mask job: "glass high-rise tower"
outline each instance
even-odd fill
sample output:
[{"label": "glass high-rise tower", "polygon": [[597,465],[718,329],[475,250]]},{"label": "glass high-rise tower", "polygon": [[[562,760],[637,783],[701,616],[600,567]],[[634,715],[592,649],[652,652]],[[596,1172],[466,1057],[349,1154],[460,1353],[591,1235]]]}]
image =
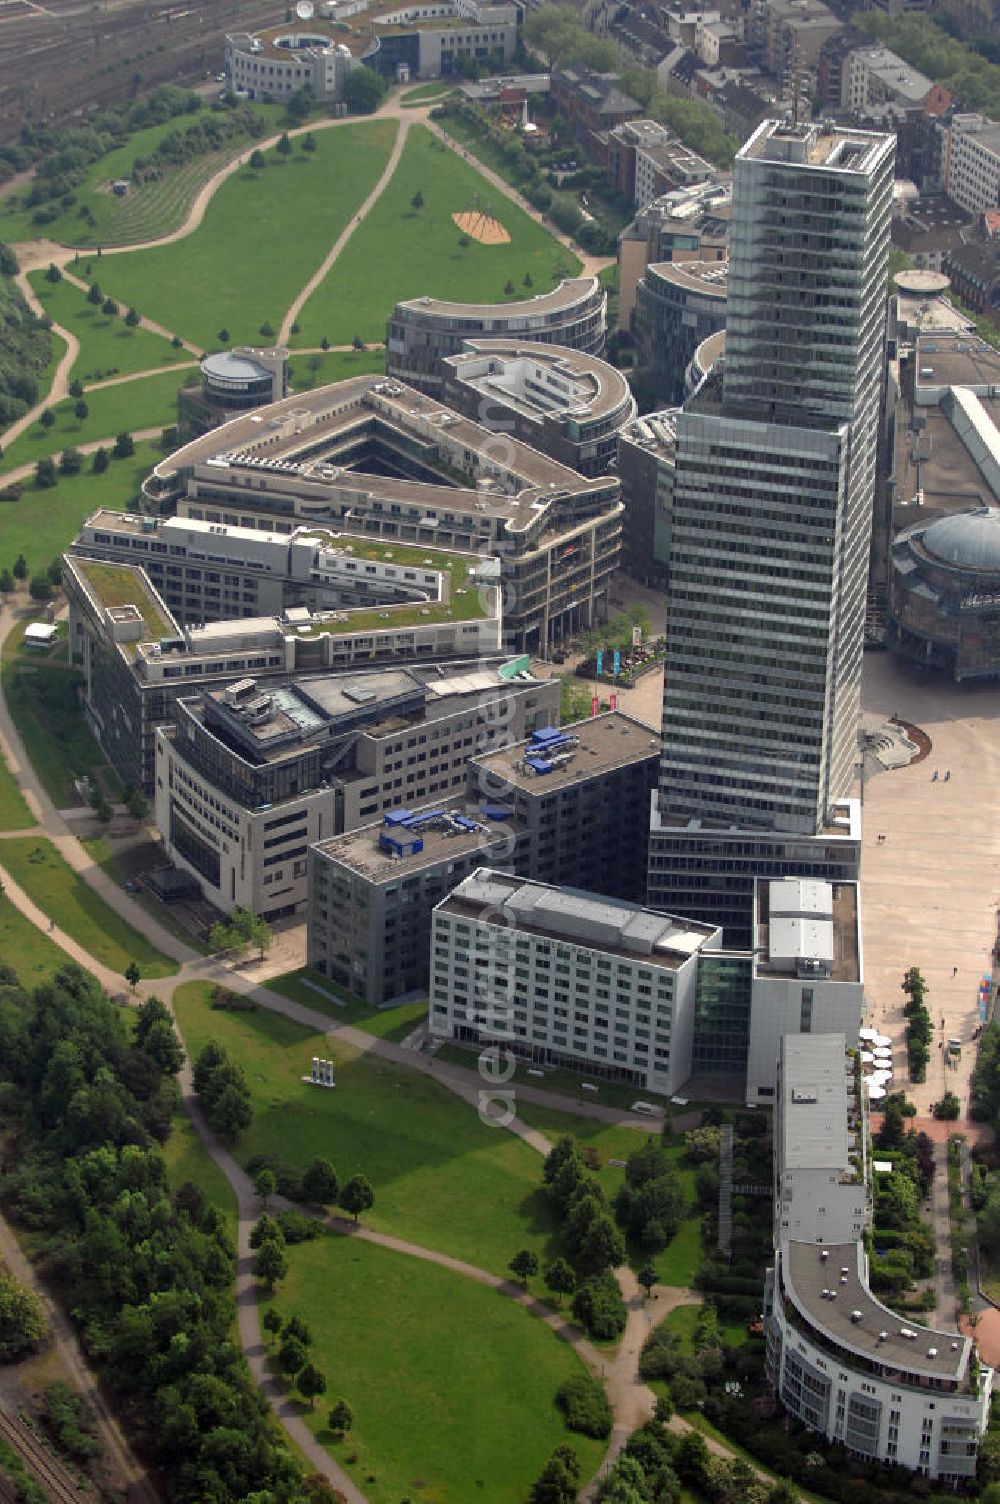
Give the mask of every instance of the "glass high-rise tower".
[{"label": "glass high-rise tower", "polygon": [[895,144],[890,134],[766,121],[735,159],[725,360],[690,398],[678,420],[670,555],[661,773],[651,821],[649,903],[725,925],[728,941],[743,944],[749,936],[753,878],[762,874],[856,878],[859,852],[858,815],[843,803],[852,793],[858,756],[859,697],[885,326],[886,286]]}]

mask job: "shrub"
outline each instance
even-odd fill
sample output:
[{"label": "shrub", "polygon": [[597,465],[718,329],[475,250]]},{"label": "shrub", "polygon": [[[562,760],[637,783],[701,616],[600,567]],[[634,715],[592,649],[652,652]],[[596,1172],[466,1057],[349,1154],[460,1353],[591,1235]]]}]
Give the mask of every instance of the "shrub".
[{"label": "shrub", "polygon": [[556,1393],[556,1403],[564,1415],[567,1427],[571,1430],[602,1440],[610,1435],[613,1422],[612,1412],[602,1385],[590,1375],[581,1374],[564,1383]]}]

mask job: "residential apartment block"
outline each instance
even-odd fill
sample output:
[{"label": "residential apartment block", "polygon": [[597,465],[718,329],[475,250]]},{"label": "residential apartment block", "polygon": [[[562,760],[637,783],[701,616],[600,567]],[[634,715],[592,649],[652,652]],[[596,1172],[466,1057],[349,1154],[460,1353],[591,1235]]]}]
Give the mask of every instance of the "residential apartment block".
[{"label": "residential apartment block", "polygon": [[933,1329],[889,1309],[870,1290],[865,1235],[871,1215],[867,1129],[858,1058],[846,1053],[843,1034],[784,1039],[775,1122],[775,1182],[774,1261],[765,1285],[766,1371],[787,1414],[864,1462],[895,1463],[954,1487],[975,1477],[979,1440],[987,1428],[994,1371],[977,1360],[972,1338],[952,1329]]}]

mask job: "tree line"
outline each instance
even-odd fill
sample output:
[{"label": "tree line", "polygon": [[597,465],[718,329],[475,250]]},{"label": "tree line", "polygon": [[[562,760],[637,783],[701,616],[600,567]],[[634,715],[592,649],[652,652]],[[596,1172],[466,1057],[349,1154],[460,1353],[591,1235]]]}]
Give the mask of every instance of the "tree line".
[{"label": "tree line", "polygon": [[231,1339],[235,1251],[220,1215],[192,1183],[170,1192],[162,1146],[169,1138],[183,1053],[166,1008],[155,998],[138,1008],[134,1031],[86,972],[70,964],[30,994],[8,978],[0,988],[0,1096],[14,1167],[0,1185],[0,1196],[14,1221],[31,1234],[42,1272],[76,1324],[83,1346],[121,1405],[124,1417],[152,1464],[166,1471],[173,1497],[196,1504],[289,1504],[311,1495]]}]

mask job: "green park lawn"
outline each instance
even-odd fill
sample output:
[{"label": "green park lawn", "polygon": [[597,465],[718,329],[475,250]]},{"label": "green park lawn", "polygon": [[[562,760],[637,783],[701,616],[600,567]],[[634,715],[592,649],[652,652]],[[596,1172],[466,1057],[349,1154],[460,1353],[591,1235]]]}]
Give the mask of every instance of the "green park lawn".
[{"label": "green park lawn", "polygon": [[[585,1479],[594,1474],[605,1445],[567,1431],[553,1398],[560,1385],[583,1371],[575,1353],[523,1307],[507,1297],[442,1268],[347,1237],[330,1235],[289,1249],[289,1271],[272,1301],[283,1315],[299,1314],[313,1335],[310,1358],[326,1376],[328,1389],[312,1410],[298,1402],[308,1424],[373,1504],[398,1504],[401,1499],[509,1504],[527,1497],[532,1482],[556,1446],[568,1442],[577,1452]],[[346,1439],[335,1438],[326,1425],[329,1409],[343,1397],[354,1411],[354,1426]]]},{"label": "green park lawn", "polygon": [[[675,1307],[667,1316],[662,1325],[677,1336],[688,1353],[694,1354],[694,1335],[702,1306],[700,1302]],[[725,1346],[734,1347],[742,1346],[747,1338],[746,1324],[736,1321],[728,1322],[719,1320],[720,1335]]]},{"label": "green park lawn", "polygon": [[[150,156],[164,137],[201,119],[201,112],[167,120],[135,132],[124,144],[101,157],[88,168],[83,183],[74,190],[75,203],[45,226],[34,223],[34,210],[23,208],[23,194],[17,194],[0,204],[0,239],[10,243],[36,239],[42,235],[62,245],[101,246],[131,244],[171,232],[182,223],[199,188],[224,162],[248,147],[248,138],[179,166],[166,168],[157,181],[131,188],[125,199],[116,198],[105,186],[115,179],[130,176],[135,159]],[[253,107],[269,135],[280,128],[283,106],[258,104]],[[92,228],[79,215],[84,203],[90,206],[95,222]]]},{"label": "green park lawn", "polygon": [[172,244],[102,258],[99,282],[109,295],[204,348],[218,348],[218,331],[228,329],[232,343],[261,341],[263,324],[278,330],[284,313],[377,180],[390,153],[397,127],[390,120],[340,126],[316,133],[317,151],[304,153],[298,143],[287,160],[273,150],[266,154],[267,166],[258,173],[245,167],[228,178],[215,194],[197,231]]},{"label": "green park lawn", "polygon": [[56,925],[112,971],[122,974],[133,960],[138,964],[144,977],[157,977],[174,974],[178,969],[176,961],[164,956],[124,920],[73,871],[49,841],[32,836],[9,839],[0,844],[0,864],[37,905],[55,921]]},{"label": "green park lawn", "polygon": [[117,798],[121,788],[105,757],[85,723],[77,698],[78,673],[63,663],[45,661],[44,656],[28,650],[20,653],[12,650],[10,637],[4,645],[1,675],[7,705],[22,742],[27,757],[56,808],[67,808],[79,803],[75,783],[80,778],[97,776],[109,797]]},{"label": "green park lawn", "polygon": [[[422,1074],[367,1055],[261,1008],[253,1012],[212,1011],[208,1006],[209,984],[191,983],[176,989],[173,1002],[186,1048],[193,1059],[209,1039],[217,1039],[244,1068],[253,1098],[254,1122],[239,1142],[238,1157],[244,1164],[255,1154],[269,1152],[289,1165],[304,1169],[314,1156],[330,1157],[343,1181],[359,1171],[367,1175],[375,1188],[375,1205],[365,1220],[373,1227],[453,1255],[502,1275],[515,1251],[526,1246],[547,1258],[554,1224],[541,1189],[541,1159],[523,1141],[501,1129],[485,1125],[471,1107]],[[300,1081],[315,1054],[335,1060],[337,1088],[321,1092]]]},{"label": "green park lawn", "polygon": [[[90,303],[86,293],[65,278],[53,285],[43,272],[33,272],[29,277],[33,289],[52,320],[76,336],[80,343],[79,356],[70,374],[85,385],[113,376],[149,370],[169,364],[193,361],[189,351],[174,348],[170,341],[152,331],[127,326],[123,318],[128,308],[121,306],[119,316],[106,315],[100,306]],[[93,280],[99,281],[103,263],[91,262]],[[76,274],[89,281],[81,267]]]},{"label": "green park lawn", "polygon": [[179,1106],[173,1116],[170,1136],[162,1147],[167,1166],[170,1188],[174,1192],[187,1182],[191,1182],[200,1189],[208,1202],[222,1213],[230,1236],[235,1242],[237,1235],[237,1208],[235,1195],[225,1176],[203,1145],[188,1114]]},{"label": "green park lawn", "polygon": [[[28,990],[49,980],[61,967],[69,962],[69,957],[52,941],[19,913],[7,897],[0,895],[0,962],[11,967],[16,971],[21,985]],[[0,866],[5,861],[4,848],[7,842],[0,842]]]},{"label": "green park lawn", "polygon": [[[396,173],[362,225],[349,240],[330,273],[303,308],[295,344],[317,345],[325,335],[334,344],[347,343],[356,335],[368,342],[384,339],[386,320],[397,300],[423,295],[467,301],[503,302],[505,285],[511,280],[519,297],[550,290],[562,275],[576,275],[580,263],[547,232],[422,125],[412,126]],[[459,247],[460,232],[450,216],[472,208],[476,199],[483,210],[488,205],[512,237],[508,244],[490,246],[472,242],[465,248]],[[425,202],[418,212],[410,202],[419,189]],[[533,281],[529,290],[522,283],[527,273]]]},{"label": "green park lawn", "polygon": [[454,92],[456,88],[455,84],[447,80],[436,79],[409,89],[402,93],[400,102],[405,105],[414,105],[444,97]]},{"label": "green park lawn", "polygon": [[[56,457],[64,450],[103,440],[113,441],[118,433],[125,431],[132,433],[171,426],[177,422],[176,400],[179,387],[191,373],[177,370],[167,371],[87,391],[85,397],[89,413],[81,420],[74,415],[74,399],[68,397],[53,409],[56,421],[48,429],[37,421],[5,449],[0,465],[0,476],[51,455]],[[102,492],[107,478],[106,474],[97,481]],[[2,516],[0,512],[0,536],[2,532]]]},{"label": "green park lawn", "polygon": [[382,346],[361,351],[354,350],[318,352],[307,354],[298,350],[289,366],[289,385],[292,390],[301,392],[326,384],[365,374],[382,374],[385,369],[386,356]]},{"label": "green park lawn", "polygon": [[404,1003],[395,1007],[375,1009],[325,978],[315,975],[311,978],[315,985],[308,985],[309,970],[304,968],[269,980],[267,988],[330,1017],[331,1021],[353,1026],[377,1037],[395,1041],[405,1038],[427,1014],[427,1001]]},{"label": "green park lawn", "polygon": [[99,506],[124,509],[130,499],[137,495],[143,478],[162,455],[162,451],[150,441],[135,444],[135,454],[127,459],[112,459],[108,471],[96,477],[90,470],[90,461],[85,461],[84,470],[76,476],[60,478],[56,487],[37,491],[28,481],[19,501],[0,501],[0,567],[10,568],[19,554],[24,553],[31,573],[45,568],[74,538],[83,519]]}]

